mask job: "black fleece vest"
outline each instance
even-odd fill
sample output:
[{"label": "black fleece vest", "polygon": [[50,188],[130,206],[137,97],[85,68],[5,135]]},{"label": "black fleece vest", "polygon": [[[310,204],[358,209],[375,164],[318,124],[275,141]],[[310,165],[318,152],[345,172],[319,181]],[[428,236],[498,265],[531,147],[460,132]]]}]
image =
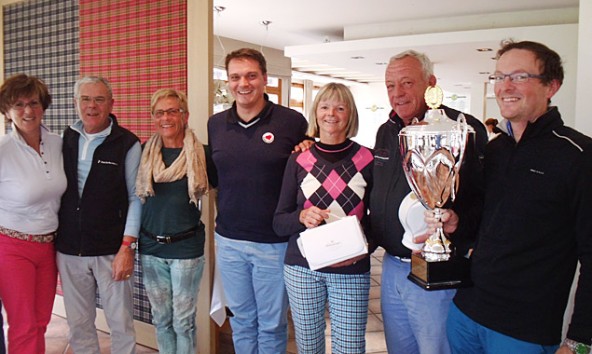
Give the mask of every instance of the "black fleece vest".
[{"label": "black fleece vest", "polygon": [[98,256],[116,254],[120,247],[125,226],[129,202],[125,176],[125,161],[128,151],[139,139],[127,129],[118,126],[114,118],[112,131],[102,144],[97,147],[93,155],[91,168],[81,197],[78,192],[78,142],[80,134],[68,127],[64,133],[63,151],[64,165],[68,183],[67,189],[62,197],[59,218],[58,236],[56,242],[56,250],[64,254],[84,256]]}]

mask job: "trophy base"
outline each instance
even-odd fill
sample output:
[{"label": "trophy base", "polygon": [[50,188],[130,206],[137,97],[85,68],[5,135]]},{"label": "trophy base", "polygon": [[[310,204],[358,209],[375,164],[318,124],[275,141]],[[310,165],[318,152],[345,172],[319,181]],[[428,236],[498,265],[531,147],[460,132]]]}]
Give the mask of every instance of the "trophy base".
[{"label": "trophy base", "polygon": [[408,279],[426,290],[435,290],[459,288],[470,286],[472,283],[470,279],[470,260],[464,257],[451,257],[448,261],[430,262],[426,261],[424,257],[420,254],[412,254],[411,261],[411,270]]}]

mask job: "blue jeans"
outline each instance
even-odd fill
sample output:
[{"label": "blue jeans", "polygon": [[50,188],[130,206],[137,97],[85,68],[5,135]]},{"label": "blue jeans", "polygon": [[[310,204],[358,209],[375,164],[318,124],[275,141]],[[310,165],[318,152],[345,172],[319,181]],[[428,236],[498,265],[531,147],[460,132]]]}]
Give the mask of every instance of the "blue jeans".
[{"label": "blue jeans", "polygon": [[401,353],[406,354],[450,354],[446,333],[446,321],[449,307],[456,290],[447,290],[427,291],[408,280],[407,277],[410,271],[410,263],[401,261],[395,257],[384,253],[381,286],[381,306],[384,324],[387,347],[389,354]]},{"label": "blue jeans", "polygon": [[284,259],[287,243],[268,244],[236,240],[226,238],[216,233],[216,265],[219,269],[228,306],[234,315],[230,319],[233,335],[233,341],[236,352],[242,354],[270,354],[285,353],[287,346],[287,315],[288,299],[284,284],[283,268]]},{"label": "blue jeans", "polygon": [[545,346],[538,344],[522,341],[500,333],[485,327],[466,316],[453,302],[450,307],[447,325],[448,338],[451,347],[452,353],[457,354],[469,353],[474,354],[518,353],[525,354],[554,354],[560,345],[555,345]]},{"label": "blue jeans", "polygon": [[204,266],[204,256],[188,259],[168,259],[147,255],[141,255],[143,274],[143,280],[151,306],[154,325],[156,329],[158,346],[161,353],[182,354],[195,354],[196,342],[196,331],[195,320],[197,299]]}]

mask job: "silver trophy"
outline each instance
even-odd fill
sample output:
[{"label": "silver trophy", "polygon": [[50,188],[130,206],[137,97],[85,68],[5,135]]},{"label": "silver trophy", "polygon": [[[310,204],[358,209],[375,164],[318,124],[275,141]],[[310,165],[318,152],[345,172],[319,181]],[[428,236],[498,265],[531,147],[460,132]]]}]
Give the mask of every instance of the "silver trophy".
[{"label": "silver trophy", "polygon": [[[459,181],[458,174],[466,150],[469,134],[475,131],[468,125],[463,114],[460,114],[456,121],[448,118],[443,110],[437,109],[441,104],[443,94],[438,86],[427,88],[425,96],[427,104],[430,108],[426,113],[423,121],[414,123],[402,129],[399,134],[399,141],[403,167],[409,185],[424,207],[433,211],[436,219],[441,219],[441,209],[449,200],[454,201]],[[451,257],[452,246],[442,229],[438,228],[426,241],[422,248],[421,254],[412,254],[412,267],[409,278],[417,284],[429,290],[463,286],[464,278],[468,278],[468,260],[463,257]]]}]

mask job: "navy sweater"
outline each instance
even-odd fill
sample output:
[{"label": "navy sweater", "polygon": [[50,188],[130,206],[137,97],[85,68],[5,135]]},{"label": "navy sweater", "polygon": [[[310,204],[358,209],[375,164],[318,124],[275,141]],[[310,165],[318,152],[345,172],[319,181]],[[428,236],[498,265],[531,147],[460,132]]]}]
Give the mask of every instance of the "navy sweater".
[{"label": "navy sweater", "polygon": [[210,118],[208,124],[209,144],[218,177],[218,214],[216,220],[216,232],[225,237],[233,239],[264,243],[275,243],[286,242],[287,238],[279,238],[272,229],[273,216],[279,197],[285,165],[294,147],[306,138],[307,121],[301,114],[293,110],[268,101],[261,113],[247,125],[241,125],[236,110],[236,103],[228,110],[218,113]]}]

